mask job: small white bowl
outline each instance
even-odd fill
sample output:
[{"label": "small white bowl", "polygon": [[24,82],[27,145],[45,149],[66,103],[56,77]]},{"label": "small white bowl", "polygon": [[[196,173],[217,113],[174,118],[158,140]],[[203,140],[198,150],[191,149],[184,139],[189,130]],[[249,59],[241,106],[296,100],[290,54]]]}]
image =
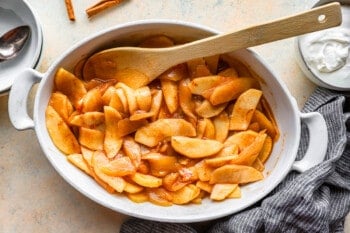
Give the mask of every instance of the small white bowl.
[{"label": "small white bowl", "polygon": [[[324,30],[303,35],[296,38],[296,54],[297,62],[301,69],[308,79],[315,83],[316,85],[330,89],[342,91],[346,91],[350,90],[350,54],[347,59],[347,64],[341,68],[330,72],[322,72],[320,71],[308,62],[308,58],[307,51],[310,49],[309,44],[317,38],[319,38],[327,33],[333,35],[340,32],[345,32],[350,35],[350,4],[350,0],[340,0],[342,15],[342,24],[336,27]],[[314,7],[326,4],[334,1],[328,0],[321,0],[314,5]],[[350,41],[350,36],[349,37],[349,43]],[[349,50],[350,53],[350,47]]]},{"label": "small white bowl", "polygon": [[[274,146],[273,152],[265,165],[264,180],[243,186],[241,199],[231,199],[220,202],[214,202],[208,199],[203,200],[202,204],[175,205],[168,207],[159,206],[149,203],[134,203],[123,195],[112,195],[99,186],[95,181],[67,161],[65,156],[55,147],[48,133],[45,122],[45,111],[52,91],[56,70],[61,67],[71,70],[77,62],[102,49],[119,45],[134,45],[148,36],[163,34],[169,36],[177,41],[190,41],[216,34],[217,32],[206,27],[185,22],[166,20],[147,20],[119,25],[86,39],[65,52],[57,61],[52,64],[47,72],[42,74],[29,69],[22,73],[15,81],[12,87],[9,98],[9,113],[11,121],[15,128],[19,130],[30,129],[35,129],[40,144],[46,156],[52,165],[64,179],[83,194],[100,204],[113,210],[136,217],[160,221],[175,222],[195,222],[213,219],[235,213],[253,204],[264,197],[279,184],[291,169],[302,172],[322,161],[327,148],[327,128],[323,117],[318,113],[300,113],[295,100],[290,94],[285,86],[269,67],[257,54],[247,49],[238,50],[227,55],[239,60],[248,66],[252,72],[259,75],[263,92],[272,109],[281,133],[280,139]],[[309,127],[309,148],[303,159],[295,162],[301,134],[301,121]],[[26,109],[28,94],[32,86],[36,82],[40,82],[35,98],[33,113],[33,119],[29,117]]]},{"label": "small white bowl", "polygon": [[34,68],[38,65],[42,49],[43,39],[42,30],[37,16],[26,0],[13,0],[9,1],[0,1],[0,35],[18,26],[27,25],[31,28],[31,34],[28,40],[18,56],[10,60],[1,62],[0,65],[0,95],[4,95],[8,92],[12,85],[15,77],[18,73],[27,68]]}]

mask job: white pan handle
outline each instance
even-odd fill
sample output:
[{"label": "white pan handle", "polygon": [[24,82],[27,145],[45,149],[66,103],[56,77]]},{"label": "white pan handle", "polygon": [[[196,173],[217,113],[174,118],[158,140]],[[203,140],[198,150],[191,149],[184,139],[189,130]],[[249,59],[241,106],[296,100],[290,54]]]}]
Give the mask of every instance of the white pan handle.
[{"label": "white pan handle", "polygon": [[27,106],[28,98],[30,91],[34,84],[39,82],[42,78],[42,74],[32,69],[27,69],[22,72],[18,74],[18,75],[15,79],[10,91],[8,105],[9,117],[12,124],[17,130],[34,129],[34,122],[32,118],[28,115]]},{"label": "white pan handle", "polygon": [[328,135],[326,123],[323,117],[320,113],[316,112],[312,112],[310,113],[301,113],[301,120],[305,123],[308,128],[309,132],[309,145],[307,150],[303,158],[299,161],[294,162],[292,169],[301,172],[303,172],[320,163],[323,161],[326,154],[328,143]]}]

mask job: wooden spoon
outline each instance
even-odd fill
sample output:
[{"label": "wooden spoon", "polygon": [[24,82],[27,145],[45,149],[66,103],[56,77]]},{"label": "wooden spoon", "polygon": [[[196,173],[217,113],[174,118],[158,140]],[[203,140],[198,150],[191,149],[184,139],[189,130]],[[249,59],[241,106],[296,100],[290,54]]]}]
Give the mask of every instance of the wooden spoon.
[{"label": "wooden spoon", "polygon": [[165,48],[120,47],[104,50],[93,55],[86,61],[83,70],[84,79],[89,80],[93,78],[105,79],[114,78],[118,80],[118,72],[127,69],[141,72],[148,76],[150,82],[169,68],[177,64],[197,58],[230,52],[238,49],[251,47],[265,43],[287,38],[340,25],[342,20],[340,4],[336,2],[314,8],[302,13],[247,28],[239,31],[216,35],[203,39],[181,45]]}]

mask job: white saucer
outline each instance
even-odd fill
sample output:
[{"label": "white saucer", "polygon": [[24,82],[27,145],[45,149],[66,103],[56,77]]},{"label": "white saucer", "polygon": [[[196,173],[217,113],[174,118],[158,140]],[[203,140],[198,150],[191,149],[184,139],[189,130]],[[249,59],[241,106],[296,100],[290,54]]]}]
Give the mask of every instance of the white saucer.
[{"label": "white saucer", "polygon": [[0,95],[6,94],[11,87],[15,77],[22,70],[26,68],[35,68],[39,62],[42,49],[43,40],[42,31],[37,15],[25,0],[0,0],[0,35],[1,35],[13,28],[23,25],[29,25],[31,29],[31,36],[24,47],[16,58],[6,61],[0,63]]}]

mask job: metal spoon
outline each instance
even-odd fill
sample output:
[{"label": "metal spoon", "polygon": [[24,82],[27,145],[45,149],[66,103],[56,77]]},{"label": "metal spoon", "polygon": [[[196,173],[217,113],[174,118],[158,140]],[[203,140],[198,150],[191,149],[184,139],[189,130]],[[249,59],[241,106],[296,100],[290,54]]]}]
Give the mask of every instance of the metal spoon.
[{"label": "metal spoon", "polygon": [[261,44],[291,37],[323,29],[340,25],[342,19],[340,7],[339,3],[334,2],[302,13],[247,28],[239,31],[222,34],[185,44],[167,48],[158,49],[127,47],[119,47],[106,50],[97,53],[91,56],[85,63],[83,71],[84,79],[89,80],[92,78],[106,79],[107,78],[116,78],[117,70],[129,69],[133,69],[143,73],[149,77],[149,82],[172,66],[192,59],[202,57],[225,53],[239,49],[246,48]]},{"label": "metal spoon", "polygon": [[20,50],[22,49],[30,35],[30,27],[26,25],[24,26],[20,26],[10,30],[0,37],[0,62],[2,62],[13,58],[17,56]]}]

